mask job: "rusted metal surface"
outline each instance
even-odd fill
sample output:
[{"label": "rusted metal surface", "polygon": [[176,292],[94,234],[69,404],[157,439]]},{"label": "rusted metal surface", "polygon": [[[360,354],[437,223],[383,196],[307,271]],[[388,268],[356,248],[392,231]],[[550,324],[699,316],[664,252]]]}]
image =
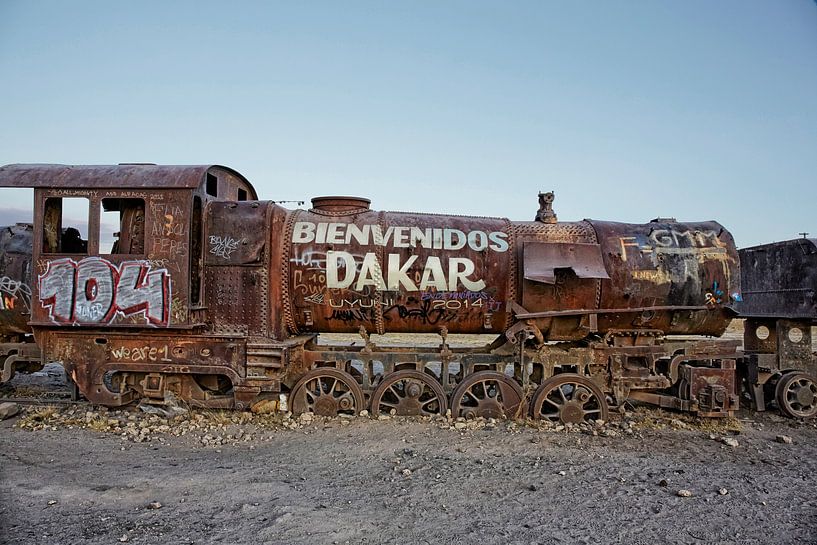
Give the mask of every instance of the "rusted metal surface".
[{"label": "rusted metal surface", "polygon": [[204,255],[205,282],[204,299],[214,330],[223,333],[231,333],[270,338],[270,325],[269,274],[270,223],[273,204],[266,202],[222,202],[211,204],[207,209],[205,225],[206,251]]},{"label": "rusted metal surface", "polygon": [[520,418],[525,416],[526,412],[525,398],[523,390],[514,379],[502,373],[491,371],[479,371],[465,377],[451,396],[451,403],[452,415],[473,419],[478,417],[487,418]]},{"label": "rusted metal surface", "polygon": [[206,185],[208,173],[215,176],[220,189],[226,190],[232,184],[249,192],[246,200],[257,200],[257,194],[247,179],[237,172],[227,167],[216,165],[177,166],[144,164],[100,165],[81,166],[53,164],[13,164],[0,167],[0,187],[15,187],[61,189],[68,188],[151,189],[195,189]]},{"label": "rusted metal surface", "polygon": [[371,211],[359,206],[351,211],[333,211],[330,217],[325,210],[292,212],[286,232],[290,238],[281,242],[288,245],[288,261],[283,267],[289,300],[285,305],[293,332],[356,332],[362,325],[371,333],[398,332],[438,332],[444,325],[452,333],[501,332],[505,325],[510,281],[509,234],[506,220]]},{"label": "rusted metal surface", "polygon": [[32,295],[31,286],[33,224],[18,223],[12,226],[0,227],[0,384],[11,380],[16,372],[34,372],[40,370],[43,366],[40,348],[34,342],[28,322],[31,316]]},{"label": "rusted metal surface", "polygon": [[33,225],[19,223],[12,226],[0,227],[0,339],[12,336],[16,337],[32,332],[27,323],[31,315],[31,284]]},{"label": "rusted metal surface", "polygon": [[293,389],[292,398],[293,411],[297,414],[305,412],[312,412],[319,415],[331,417],[341,414],[357,415],[365,406],[365,400],[363,392],[354,378],[349,374],[333,368],[319,368],[305,375]]},{"label": "rusted metal surface", "polygon": [[556,269],[570,269],[578,278],[609,279],[599,245],[595,244],[565,243],[542,243],[532,242],[524,245],[524,279],[547,284],[556,284]]},{"label": "rusted metal surface", "polygon": [[609,412],[604,393],[593,381],[586,377],[569,373],[552,376],[542,384],[534,394],[531,406],[531,416],[535,419],[545,419],[556,422],[577,424],[597,420],[607,421]]},{"label": "rusted metal surface", "polygon": [[[638,328],[659,329],[668,334],[721,334],[730,320],[726,305],[738,294],[737,255],[732,236],[717,223],[661,223],[640,225],[597,222],[573,224],[514,223],[510,233],[502,219],[375,212],[358,203],[343,201],[332,209],[292,213],[285,231],[288,261],[283,268],[289,299],[284,308],[291,331],[354,331],[362,325],[372,332],[434,332],[443,324],[453,333],[502,332],[507,320],[509,296],[521,287],[522,316],[532,319],[547,340],[581,339],[593,331]],[[512,243],[521,267],[519,279],[512,276]]]},{"label": "rusted metal surface", "polygon": [[445,414],[447,409],[447,397],[442,387],[434,375],[424,372],[408,369],[402,369],[390,374],[383,379],[373,393],[370,405],[372,415],[376,416],[380,414],[394,414],[400,416],[427,416]]},{"label": "rusted metal surface", "polygon": [[[617,329],[656,329],[668,334],[722,335],[731,320],[728,304],[740,296],[738,254],[731,234],[716,222],[687,223],[669,222],[661,220],[642,225],[591,221],[597,233],[610,279],[602,281],[600,308],[678,307],[678,310],[651,309],[635,315],[631,313],[600,313],[598,317],[598,330]],[[690,310],[689,307],[703,307],[708,310]]]}]

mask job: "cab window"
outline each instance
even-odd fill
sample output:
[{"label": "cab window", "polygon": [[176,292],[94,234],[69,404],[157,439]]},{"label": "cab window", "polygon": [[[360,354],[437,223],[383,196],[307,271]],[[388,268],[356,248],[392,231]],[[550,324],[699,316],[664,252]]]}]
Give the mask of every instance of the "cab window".
[{"label": "cab window", "polygon": [[74,254],[88,254],[89,199],[82,197],[50,197],[45,200],[43,223],[43,238],[42,243],[43,253]]}]

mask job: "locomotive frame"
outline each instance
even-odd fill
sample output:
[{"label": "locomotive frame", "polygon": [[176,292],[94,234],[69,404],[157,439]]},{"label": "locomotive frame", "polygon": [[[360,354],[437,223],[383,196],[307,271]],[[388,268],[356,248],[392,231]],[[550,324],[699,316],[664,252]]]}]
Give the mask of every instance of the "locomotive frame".
[{"label": "locomotive frame", "polygon": [[[741,382],[749,380],[758,409],[764,408],[763,385],[777,384],[761,356],[738,351],[738,342],[702,337],[723,333],[739,297],[737,253],[729,233],[714,221],[684,225],[667,218],[640,225],[590,221],[557,223],[550,196],[542,198],[535,222],[511,222],[507,219],[372,212],[365,198],[316,197],[311,210],[287,210],[270,201],[259,201],[252,185],[236,171],[219,165],[178,167],[138,164],[110,166],[12,165],[0,168],[0,187],[35,188],[30,326],[46,361],[62,361],[68,376],[91,402],[116,407],[144,397],[160,402],[168,391],[194,406],[243,409],[288,394],[292,412],[339,413],[451,414],[468,417],[527,417],[570,423],[607,418],[609,409],[631,399],[708,416],[729,416],[738,407]],[[817,414],[817,390],[808,368],[795,379],[785,374],[789,397],[777,398],[795,417]],[[438,347],[379,347],[370,336],[388,331],[438,333]],[[496,341],[481,348],[451,348],[447,335],[457,333],[496,333]],[[62,213],[65,199],[87,200],[87,237]],[[363,346],[322,345],[317,334],[324,331],[358,332]],[[118,217],[115,233],[101,218],[106,212]]]}]

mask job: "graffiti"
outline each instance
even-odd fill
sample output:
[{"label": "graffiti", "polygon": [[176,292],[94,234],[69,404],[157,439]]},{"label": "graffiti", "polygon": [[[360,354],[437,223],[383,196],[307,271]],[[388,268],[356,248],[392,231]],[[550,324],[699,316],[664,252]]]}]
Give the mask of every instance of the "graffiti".
[{"label": "graffiti", "polygon": [[27,285],[19,281],[4,276],[0,278],[0,310],[15,310],[16,305],[22,304],[26,313],[30,311],[31,290]]},{"label": "graffiti", "polygon": [[177,256],[186,254],[188,250],[188,242],[185,240],[178,240],[171,238],[154,238],[151,254],[157,255],[166,254],[164,255]]},{"label": "graffiti", "polygon": [[671,282],[671,277],[669,271],[660,269],[656,270],[636,270],[632,271],[632,275],[633,279],[647,281],[657,284],[662,284]]},{"label": "graffiti", "polygon": [[56,196],[67,196],[65,197],[82,196],[96,198],[99,192],[98,190],[89,190],[67,189],[52,189],[49,193]]},{"label": "graffiti", "polygon": [[327,244],[351,244],[353,239],[360,245],[390,246],[396,248],[420,247],[430,249],[457,250],[463,249],[466,245],[474,251],[482,251],[488,249],[498,252],[504,252],[509,249],[508,234],[500,231],[489,232],[478,230],[466,232],[451,228],[426,228],[399,226],[389,226],[384,233],[380,225],[359,225],[343,223],[331,223],[295,222],[291,243],[298,244],[308,243]]},{"label": "graffiti", "polygon": [[173,361],[169,357],[169,349],[167,345],[159,347],[143,346],[145,347],[116,347],[111,349],[112,358],[116,361],[137,362],[169,362]]},{"label": "graffiti", "polygon": [[326,278],[324,272],[312,272],[304,276],[304,271],[298,270],[293,270],[293,290],[301,293],[302,294],[312,296],[324,291]]},{"label": "graffiti", "polygon": [[388,308],[384,312],[384,316],[390,313],[396,313],[401,320],[412,318],[417,319],[423,323],[433,325],[452,321],[457,319],[458,315],[456,311],[443,308],[433,308],[433,301],[423,301],[418,308],[410,308],[404,305],[394,305]]},{"label": "graffiti", "polygon": [[223,236],[212,235],[209,237],[210,253],[224,259],[229,259],[231,255],[238,247],[239,243],[244,242],[246,239],[235,239],[228,236]]},{"label": "graffiti", "polygon": [[657,247],[673,247],[687,246],[700,248],[709,247],[719,247],[723,246],[718,237],[718,233],[712,230],[708,231],[690,230],[680,231],[673,229],[655,229],[650,233],[649,238]]},{"label": "graffiti", "polygon": [[148,199],[148,193],[140,191],[106,191],[102,193],[102,198],[135,198]]},{"label": "graffiti", "polygon": [[172,317],[174,322],[178,323],[182,323],[187,321],[188,315],[188,309],[184,301],[177,297],[173,297],[171,301],[171,310],[170,314]]},{"label": "graffiti", "polygon": [[126,261],[117,266],[107,260],[95,257],[89,257],[77,262],[69,258],[50,261],[44,273],[39,276],[39,296],[42,306],[47,309],[52,320],[58,323],[73,324],[110,323],[118,316],[127,317],[143,316],[150,324],[167,326],[169,322],[170,300],[170,276],[166,269],[154,269],[145,261]]},{"label": "graffiti", "polygon": [[188,229],[183,210],[179,205],[160,202],[151,202],[150,207],[153,218],[151,232],[153,236],[152,254],[175,256],[187,255],[189,244],[186,238]]},{"label": "graffiti", "polygon": [[307,302],[316,304],[320,305],[324,304],[325,296],[323,292],[304,297],[304,301]]},{"label": "graffiti", "polygon": [[166,258],[155,258],[151,255],[148,255],[147,259],[143,261],[145,264],[149,265],[154,269],[164,269],[173,270],[177,272],[181,273],[181,265],[179,261]]},{"label": "graffiti", "polygon": [[[307,250],[298,256],[297,252],[290,260],[290,262],[297,266],[306,268],[308,270],[318,270],[322,271],[326,269],[327,263],[327,253],[323,251]],[[355,259],[355,264],[363,260],[365,256],[360,254],[351,254]],[[358,267],[355,272],[360,272],[360,268]]]},{"label": "graffiti", "polygon": [[629,252],[635,251],[643,255],[661,254],[698,256],[703,255],[713,256],[720,255],[725,256],[727,252],[724,244],[719,238],[719,232],[712,230],[708,231],[690,230],[681,231],[673,229],[654,229],[646,236],[624,236],[619,238],[619,243],[622,261],[627,261]]},{"label": "graffiti", "polygon": [[290,262],[298,266],[305,267],[309,269],[314,269],[323,270],[326,265],[326,253],[321,251],[307,250],[300,255],[296,255],[290,259]]},{"label": "graffiti", "polygon": [[[328,298],[328,305],[333,308],[374,308],[378,303],[378,299],[370,297],[357,297],[355,298],[342,298],[338,299],[332,298]],[[379,300],[380,304],[386,306],[394,305],[394,300],[390,298],[384,298]]]},{"label": "graffiti", "polygon": [[375,314],[373,310],[369,309],[345,309],[341,310],[335,309],[329,317],[329,320],[336,320],[348,323],[349,322],[357,322],[364,321],[373,322],[375,319]]},{"label": "graffiti", "polygon": [[722,302],[722,297],[724,293],[719,287],[719,283],[716,281],[714,281],[713,286],[710,290],[705,293],[705,301],[707,305],[720,305]]},{"label": "graffiti", "polygon": [[432,301],[432,309],[439,309],[456,310],[463,309],[467,310],[472,308],[492,312],[502,309],[503,303],[494,299],[492,295],[484,291],[453,291],[439,292],[429,291],[421,293],[421,301]]},{"label": "graffiti", "polygon": [[[346,289],[353,285],[358,292],[367,286],[372,286],[378,291],[396,291],[402,288],[408,291],[425,291],[431,288],[441,291],[457,291],[459,284],[472,291],[480,291],[487,286],[484,280],[473,280],[468,277],[475,272],[475,264],[471,259],[460,257],[448,257],[448,267],[445,271],[438,256],[429,256],[422,268],[422,275],[419,286],[407,274],[409,269],[419,258],[415,255],[409,256],[407,260],[401,264],[401,254],[388,253],[385,278],[382,267],[375,252],[368,252],[360,263],[351,253],[340,251],[327,251],[326,279],[328,288]],[[341,268],[345,271],[343,277],[338,276]]]}]

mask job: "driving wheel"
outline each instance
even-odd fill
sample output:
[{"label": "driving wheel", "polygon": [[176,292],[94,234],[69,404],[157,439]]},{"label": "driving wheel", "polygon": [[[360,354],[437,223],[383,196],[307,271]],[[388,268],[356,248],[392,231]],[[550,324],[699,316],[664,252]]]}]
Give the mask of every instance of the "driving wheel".
[{"label": "driving wheel", "polygon": [[502,373],[491,371],[482,371],[467,376],[457,387],[452,394],[451,401],[452,416],[472,419],[477,417],[490,418],[499,418],[504,416],[510,418],[516,418],[524,415],[524,392],[517,382],[510,377]]},{"label": "driving wheel", "polygon": [[364,408],[365,399],[361,388],[350,374],[333,368],[319,368],[311,371],[298,381],[291,393],[293,415],[309,412],[322,416],[336,416],[341,413],[345,414],[356,415]]},{"label": "driving wheel", "polygon": [[603,393],[599,387],[586,377],[573,374],[560,374],[552,377],[541,384],[534,394],[532,408],[532,419],[547,419],[553,422],[570,423],[575,424],[597,420],[608,420],[608,406]]},{"label": "driving wheel", "polygon": [[446,397],[442,387],[433,375],[415,370],[402,370],[386,375],[372,395],[371,402],[371,414],[375,416],[382,413],[388,414],[393,410],[397,416],[409,416],[445,414],[447,409]]}]

